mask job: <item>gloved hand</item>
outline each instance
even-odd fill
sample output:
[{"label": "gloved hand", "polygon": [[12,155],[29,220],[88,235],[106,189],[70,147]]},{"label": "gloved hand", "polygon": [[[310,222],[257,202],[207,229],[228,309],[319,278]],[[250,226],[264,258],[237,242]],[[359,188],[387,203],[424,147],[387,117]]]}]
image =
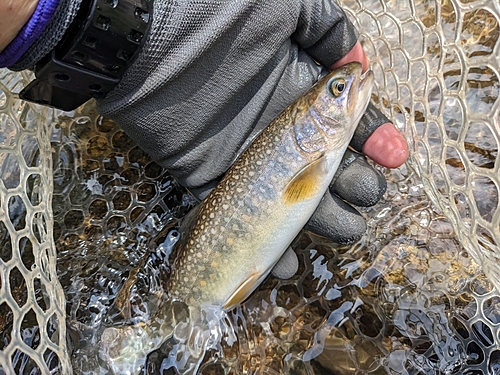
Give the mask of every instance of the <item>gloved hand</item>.
[{"label": "gloved hand", "polygon": [[[177,2],[156,0],[154,4],[153,21],[148,38],[139,56],[128,70],[119,85],[97,104],[102,114],[113,119],[156,161],[167,169],[200,200],[214,187],[235,159],[261,130],[286,107],[306,91],[331,68],[355,60],[362,62],[366,69],[367,60],[357,39],[357,32],[334,0],[303,0],[191,1]],[[365,206],[375,204],[385,192],[386,184],[383,176],[367,164],[362,155],[348,152],[331,187],[332,194],[326,195],[306,228],[341,243],[355,241],[364,233],[366,226],[363,217],[346,202]],[[386,167],[394,167],[403,163],[407,154],[406,143],[399,133],[372,105],[353,138],[352,146]],[[81,0],[60,1],[53,19],[66,13],[58,9],[71,3],[77,8]],[[25,68],[22,61],[34,61],[29,49],[15,65],[16,70]],[[44,41],[51,36],[43,34]]]},{"label": "gloved hand", "polygon": [[[361,153],[356,153],[348,149],[345,154],[330,187],[330,191],[325,196],[307,225],[307,229],[329,238],[335,242],[342,244],[346,244],[359,240],[366,230],[365,219],[350,204],[363,207],[368,207],[377,203],[386,191],[386,180],[382,173],[372,167]],[[378,137],[384,138],[387,134],[380,134],[387,131],[391,134],[394,128],[387,118],[370,103],[357,128],[350,145],[356,151],[361,152],[368,138],[373,135],[376,141]],[[391,156],[386,158],[386,164],[403,162],[407,155],[406,142],[399,145],[403,150],[397,149],[395,156],[393,150]],[[398,138],[391,143],[398,145],[402,141]],[[391,142],[383,142],[383,148],[387,144]],[[378,147],[372,147],[372,152]]]}]

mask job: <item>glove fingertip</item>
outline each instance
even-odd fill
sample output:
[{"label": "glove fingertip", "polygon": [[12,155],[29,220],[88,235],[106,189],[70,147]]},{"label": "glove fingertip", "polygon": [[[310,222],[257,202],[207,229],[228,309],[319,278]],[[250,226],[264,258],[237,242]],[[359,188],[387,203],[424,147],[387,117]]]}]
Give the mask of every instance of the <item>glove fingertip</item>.
[{"label": "glove fingertip", "polygon": [[335,243],[344,244],[350,244],[360,239],[366,231],[367,228],[365,220],[361,214],[352,207],[337,197],[332,195],[328,192],[307,224],[305,228],[321,236],[328,238]]},{"label": "glove fingertip", "polygon": [[291,247],[288,248],[274,267],[271,272],[273,276],[282,279],[289,279],[297,272],[299,264],[297,255]]},{"label": "glove fingertip", "polygon": [[369,165],[364,157],[360,156],[342,171],[331,187],[332,192],[336,194],[348,202],[357,206],[368,207],[375,205],[381,199],[385,192],[387,187],[387,182],[385,176],[378,170]]}]

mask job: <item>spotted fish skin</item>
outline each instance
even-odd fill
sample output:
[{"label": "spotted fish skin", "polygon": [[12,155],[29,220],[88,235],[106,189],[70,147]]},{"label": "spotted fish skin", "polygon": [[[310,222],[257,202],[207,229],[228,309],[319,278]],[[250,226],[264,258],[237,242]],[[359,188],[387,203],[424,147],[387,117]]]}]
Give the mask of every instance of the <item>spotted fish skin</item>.
[{"label": "spotted fish skin", "polygon": [[262,282],[313,213],[327,189],[369,100],[374,76],[368,71],[362,79],[361,63],[350,63],[330,73],[287,108],[258,136],[236,161],[217,186],[202,203],[192,229],[178,254],[169,283],[169,295],[192,306],[216,305],[228,310],[240,303]]}]

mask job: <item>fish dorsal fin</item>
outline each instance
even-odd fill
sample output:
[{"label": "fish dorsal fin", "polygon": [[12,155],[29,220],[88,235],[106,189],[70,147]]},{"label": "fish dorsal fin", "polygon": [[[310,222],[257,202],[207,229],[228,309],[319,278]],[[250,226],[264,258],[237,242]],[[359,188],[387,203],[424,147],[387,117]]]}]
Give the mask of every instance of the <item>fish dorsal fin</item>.
[{"label": "fish dorsal fin", "polygon": [[294,204],[311,198],[318,193],[318,191],[324,178],[324,174],[327,172],[325,155],[324,154],[316,160],[299,171],[288,184],[284,192],[284,202],[287,204]]},{"label": "fish dorsal fin", "polygon": [[232,294],[226,301],[223,305],[223,309],[228,311],[231,310],[245,300],[252,292],[257,286],[261,276],[258,272],[254,272],[245,279],[235,290]]}]

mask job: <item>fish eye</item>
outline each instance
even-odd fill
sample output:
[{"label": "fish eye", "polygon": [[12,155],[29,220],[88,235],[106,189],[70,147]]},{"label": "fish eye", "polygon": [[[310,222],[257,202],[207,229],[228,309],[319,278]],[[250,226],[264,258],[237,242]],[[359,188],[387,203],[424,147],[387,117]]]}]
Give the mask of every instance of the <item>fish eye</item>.
[{"label": "fish eye", "polygon": [[340,78],[341,79],[334,80],[331,85],[330,88],[333,95],[337,97],[340,96],[345,89],[346,87],[346,82],[344,79]]}]

